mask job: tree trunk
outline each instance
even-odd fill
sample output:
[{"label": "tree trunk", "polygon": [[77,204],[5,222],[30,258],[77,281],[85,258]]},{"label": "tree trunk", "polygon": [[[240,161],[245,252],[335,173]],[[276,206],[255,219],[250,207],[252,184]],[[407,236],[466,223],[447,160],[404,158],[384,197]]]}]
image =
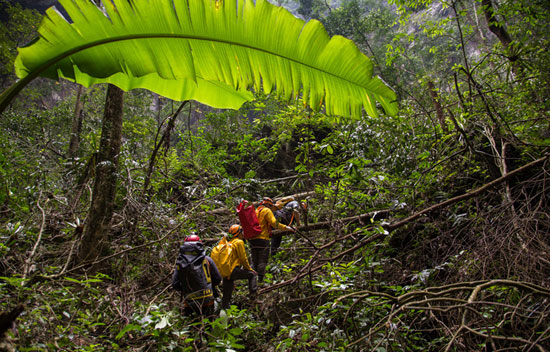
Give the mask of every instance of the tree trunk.
[{"label": "tree trunk", "polygon": [[482,0],[482,6],[486,20],[487,20],[489,30],[496,35],[499,40],[503,45],[507,50],[512,42],[512,40],[508,33],[502,24],[500,24],[494,13],[494,8],[491,0]]},{"label": "tree trunk", "polygon": [[108,85],[101,137],[92,196],[92,202],[86,222],[85,229],[81,243],[78,258],[80,262],[87,261],[92,261],[99,257],[107,248],[107,237],[114,208],[118,165],[118,158],[121,146],[123,105],[123,91],[116,86]]},{"label": "tree trunk", "polygon": [[82,127],[82,108],[83,106],[82,95],[84,87],[81,84],[78,89],[73,119],[71,131],[70,141],[68,151],[68,158],[72,159],[76,157],[78,152],[80,140],[80,135]]},{"label": "tree trunk", "polygon": [[445,117],[439,100],[439,96],[434,84],[431,80],[428,80],[427,83],[430,95],[431,95],[432,101],[434,105],[439,123],[444,133],[448,133],[448,129],[446,124],[445,121]]},{"label": "tree trunk", "polygon": [[493,4],[491,0],[482,0],[482,6],[485,17],[487,21],[488,27],[491,32],[496,35],[499,40],[505,49],[507,53],[509,61],[513,63],[518,60],[518,51],[514,50],[514,46],[512,44],[512,39],[502,23],[501,24],[495,15]]}]

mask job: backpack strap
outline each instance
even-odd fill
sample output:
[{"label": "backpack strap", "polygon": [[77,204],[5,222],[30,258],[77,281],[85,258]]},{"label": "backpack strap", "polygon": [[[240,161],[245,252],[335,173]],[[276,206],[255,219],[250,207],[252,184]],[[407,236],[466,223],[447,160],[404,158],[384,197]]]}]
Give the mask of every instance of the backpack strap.
[{"label": "backpack strap", "polygon": [[185,252],[180,252],[181,254],[186,255],[190,255],[197,256],[203,253],[196,251],[183,251]]},{"label": "backpack strap", "polygon": [[203,289],[195,292],[193,292],[187,295],[186,299],[191,300],[197,300],[206,298],[214,296],[213,295],[212,285],[211,281],[210,264],[208,260],[204,256],[202,263],[202,268],[204,272],[207,282],[210,286],[210,288]]},{"label": "backpack strap", "polygon": [[291,219],[290,220],[288,225],[291,226],[293,222],[295,215],[294,211],[292,211]]}]

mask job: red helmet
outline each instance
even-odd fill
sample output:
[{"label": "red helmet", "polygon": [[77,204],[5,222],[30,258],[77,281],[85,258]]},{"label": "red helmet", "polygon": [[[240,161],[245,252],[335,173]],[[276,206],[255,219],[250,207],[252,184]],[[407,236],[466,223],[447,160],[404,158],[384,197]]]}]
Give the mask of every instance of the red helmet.
[{"label": "red helmet", "polygon": [[199,236],[195,234],[190,234],[192,235],[187,236],[185,240],[185,242],[201,242],[200,238]]},{"label": "red helmet", "polygon": [[272,199],[268,197],[264,197],[260,203],[260,205],[264,205],[266,206],[273,207],[274,205],[274,203]]}]

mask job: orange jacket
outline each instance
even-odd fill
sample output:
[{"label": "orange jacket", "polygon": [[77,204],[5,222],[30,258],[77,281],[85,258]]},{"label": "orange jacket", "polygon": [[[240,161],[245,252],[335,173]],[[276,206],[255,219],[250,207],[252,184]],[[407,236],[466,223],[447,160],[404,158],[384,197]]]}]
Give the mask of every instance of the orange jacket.
[{"label": "orange jacket", "polygon": [[264,206],[260,206],[256,209],[256,213],[262,232],[256,237],[253,239],[260,239],[269,240],[271,237],[273,228],[278,228],[283,230],[287,230],[287,226],[283,224],[278,222],[273,213],[272,210]]}]

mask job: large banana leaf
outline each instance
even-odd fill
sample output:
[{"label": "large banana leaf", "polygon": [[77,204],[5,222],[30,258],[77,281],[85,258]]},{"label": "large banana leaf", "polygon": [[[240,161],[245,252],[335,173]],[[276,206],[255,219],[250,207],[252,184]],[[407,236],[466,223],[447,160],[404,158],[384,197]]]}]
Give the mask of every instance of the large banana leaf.
[{"label": "large banana leaf", "polygon": [[194,100],[219,108],[238,108],[246,101],[254,99],[248,89],[263,90],[268,94],[274,90],[282,98],[293,99],[301,92],[303,100],[313,108],[318,110],[324,102],[327,115],[360,117],[362,107],[370,116],[377,116],[377,101],[390,116],[397,112],[396,94],[380,79],[372,76],[372,63],[351,41],[340,36],[329,37],[320,23],[314,20],[305,22],[295,17],[285,9],[272,5],[265,0],[193,0],[116,0],[104,1],[106,7],[103,12],[88,0],[60,0],[69,17],[69,21],[53,8],[48,9],[39,30],[40,38],[26,47],[20,48],[16,63],[16,74],[22,79],[0,96],[0,112],[4,109],[18,92],[31,80],[38,76],[56,79],[62,77],[86,86],[98,83],[111,83],[125,90],[144,88],[175,100]]}]

